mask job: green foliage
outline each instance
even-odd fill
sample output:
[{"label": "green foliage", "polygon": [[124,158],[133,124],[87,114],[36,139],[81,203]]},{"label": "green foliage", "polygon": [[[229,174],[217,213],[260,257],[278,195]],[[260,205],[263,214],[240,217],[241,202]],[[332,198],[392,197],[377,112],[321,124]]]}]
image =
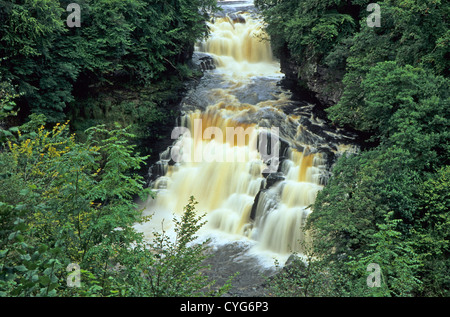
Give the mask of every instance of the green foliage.
[{"label": "green foliage", "polygon": [[[201,273],[204,245],[188,245],[194,240],[194,235],[201,225],[196,218],[192,200],[186,208],[184,216],[176,223],[178,240],[172,244],[165,235],[159,235],[154,245],[149,245],[132,225],[142,220],[134,199],[139,194],[143,200],[150,192],[144,188],[143,178],[135,173],[146,158],[135,153],[135,146],[129,144],[129,140],[135,137],[124,128],[106,129],[104,125],[88,129],[86,142],[80,143],[68,131],[68,124],[57,124],[50,130],[44,129],[45,119],[42,115],[32,115],[29,122],[19,127],[5,145],[5,150],[0,153],[0,219],[2,224],[0,232],[0,291],[2,296],[143,296],[200,294],[202,288],[211,285]],[[68,287],[67,282],[68,274],[65,268],[72,263],[77,263],[81,269],[81,287]],[[150,287],[152,279],[157,275],[160,282],[157,290]]]},{"label": "green foliage", "polygon": [[[25,1],[0,1],[0,32],[3,36],[0,40],[0,55],[6,57],[0,68],[6,79],[11,81],[19,86],[19,92],[24,94],[29,101],[35,104],[37,108],[42,108],[40,112],[47,113],[53,108],[60,112],[64,107],[65,103],[73,100],[70,91],[70,84],[71,70],[65,66],[71,61],[63,61],[60,55],[53,50],[54,46],[59,44],[58,38],[64,31],[64,25],[61,16],[64,10],[57,1],[38,1],[29,0]],[[57,120],[63,119],[60,115]]]},{"label": "green foliage", "polygon": [[351,274],[362,284],[368,274],[367,267],[372,263],[379,265],[381,270],[381,286],[370,288],[371,289],[360,287],[366,296],[413,296],[422,282],[416,276],[420,263],[412,245],[411,241],[406,240],[398,229],[401,219],[393,219],[393,212],[387,213],[383,223],[377,224],[379,231],[373,235],[374,242],[369,245],[371,249],[364,253],[358,254],[357,258],[351,258],[347,264]]},{"label": "green foliage", "polygon": [[195,234],[204,224],[202,221],[203,216],[198,216],[194,208],[197,203],[193,197],[191,197],[180,219],[173,218],[173,222],[175,227],[175,238],[171,238],[164,231],[160,232],[154,232],[154,237],[146,248],[151,252],[152,256],[146,258],[143,262],[138,264],[143,273],[143,276],[133,276],[140,281],[140,285],[139,289],[135,289],[129,294],[133,296],[145,294],[148,296],[167,297],[180,296],[220,296],[230,288],[231,279],[223,286],[216,289],[212,287],[216,284],[201,272],[208,267],[202,263],[207,257],[206,252],[208,241],[197,243]]},{"label": "green foliage", "polygon": [[77,108],[73,108],[68,116],[72,118],[71,125],[72,130],[76,132],[79,140],[86,140],[85,130],[95,125],[104,124],[109,128],[113,128],[116,121],[123,126],[129,126],[129,131],[137,137],[132,140],[139,151],[156,157],[166,144],[162,143],[161,139],[170,139],[171,127],[177,115],[174,105],[178,103],[183,81],[173,77],[169,80],[164,80],[148,87],[134,87],[130,86],[99,91],[79,100]]},{"label": "green foliage", "polygon": [[[358,297],[365,296],[385,297],[396,296],[414,296],[422,285],[418,275],[421,263],[419,260],[420,256],[414,250],[413,242],[408,240],[406,235],[401,233],[401,220],[393,218],[393,212],[387,212],[383,223],[376,223],[369,237],[362,241],[364,235],[370,231],[362,226],[361,235],[358,231],[349,232],[352,228],[368,218],[362,218],[352,223],[344,224],[338,221],[337,226],[330,226],[326,228],[317,218],[312,220],[313,245],[305,250],[305,259],[297,258],[289,264],[271,281],[270,288],[275,296],[303,296],[307,297],[324,296],[354,296]],[[375,287],[369,287],[367,283],[370,272],[370,264],[377,264],[380,268],[380,285]],[[343,243],[336,243],[350,238],[354,241],[344,246]],[[332,212],[330,216],[334,220],[339,217]],[[352,213],[347,219],[356,216]],[[341,235],[336,239],[333,234]],[[356,242],[361,245],[356,247]],[[329,241],[324,243],[324,239]]]},{"label": "green foliage", "polygon": [[216,8],[214,0],[201,0],[189,1],[121,0],[105,1],[81,0],[77,2],[81,9],[81,27],[69,28],[66,24],[66,19],[69,14],[66,10],[69,0],[48,0],[43,2],[34,0],[15,1],[0,1],[0,56],[7,58],[0,67],[5,79],[12,80],[24,96],[19,102],[33,113],[41,113],[47,116],[50,122],[60,122],[65,120],[65,112],[68,106],[76,107],[74,87],[105,86],[119,81],[125,77],[137,83],[151,84],[165,77],[183,74],[183,64],[189,55],[195,41],[205,35],[207,31],[205,24],[208,12]]},{"label": "green foliage", "polygon": [[[297,287],[297,294],[305,295],[304,290],[309,275],[317,279],[318,273],[326,273],[330,276],[310,295],[323,296],[330,294],[365,296],[448,296],[448,243],[448,166],[450,161],[449,134],[449,80],[448,19],[450,4],[444,1],[408,1],[388,0],[379,2],[381,18],[381,27],[369,27],[366,22],[368,1],[281,1],[259,0],[255,2],[261,9],[268,25],[267,30],[279,55],[296,64],[295,68],[315,80],[331,80],[328,86],[342,87],[339,101],[326,109],[327,117],[336,124],[358,130],[370,135],[371,147],[356,155],[344,155],[337,160],[329,183],[318,193],[313,212],[308,219],[308,227],[313,237],[312,253],[315,260],[306,262],[315,274],[304,270],[291,281],[284,279],[282,283]],[[366,287],[367,265],[374,262],[380,265],[383,278],[383,286],[373,289]],[[327,77],[314,70],[319,68],[331,74]]]},{"label": "green foliage", "polygon": [[344,121],[358,119],[353,125],[363,131],[371,131],[387,145],[396,145],[408,150],[416,156],[421,156],[422,152],[428,154],[428,164],[439,165],[449,161],[448,152],[449,133],[446,128],[449,124],[450,119],[448,90],[450,82],[446,78],[433,75],[421,68],[415,68],[409,65],[400,68],[396,62],[380,62],[370,69],[361,84],[361,89],[364,99],[351,118],[339,111],[344,105],[340,104],[329,109],[330,117],[335,118],[343,118]]},{"label": "green foliage", "polygon": [[[342,93],[342,97],[337,104],[329,108],[330,118],[336,122],[354,127],[363,130],[369,129],[364,116],[367,90],[364,90],[364,82],[372,67],[382,62],[395,61],[400,68],[408,65],[429,70],[428,75],[422,74],[428,78],[441,75],[448,76],[449,65],[448,60],[448,50],[443,49],[444,42],[448,44],[448,23],[445,17],[449,14],[450,6],[439,1],[427,1],[423,2],[413,1],[379,1],[381,16],[381,26],[373,28],[368,27],[364,18],[360,22],[360,31],[355,33],[352,38],[346,61],[346,72],[343,79],[344,89]],[[393,84],[391,89],[400,89],[401,85],[397,87]]]},{"label": "green foliage", "polygon": [[289,263],[273,278],[269,282],[269,288],[272,295],[279,297],[328,297],[347,296],[351,295],[346,291],[347,284],[353,282],[349,280],[347,276],[338,271],[337,267],[330,265],[325,261],[319,260],[313,248],[308,247],[304,253],[303,257],[297,256]]},{"label": "green foliage", "polygon": [[[1,162],[6,168],[2,170],[1,190],[2,213],[2,250],[8,250],[2,263],[2,273],[12,269],[11,275],[8,279],[19,281],[11,296],[53,295],[60,286],[65,266],[72,262],[85,263],[96,249],[101,248],[105,240],[120,240],[129,230],[118,231],[113,229],[121,226],[126,227],[138,219],[138,214],[130,198],[142,190],[142,180],[134,175],[127,175],[127,170],[137,168],[143,158],[130,154],[132,147],[124,143],[127,135],[123,128],[108,132],[97,129],[91,133],[92,139],[86,144],[79,144],[74,141],[74,136],[68,136],[67,124],[57,125],[50,131],[45,131],[42,117],[33,116],[29,123],[19,128],[16,140],[7,142],[9,150],[2,153]],[[45,246],[46,253],[41,255],[42,263],[29,262],[29,267],[23,260],[29,260],[41,246]],[[110,255],[105,252],[103,257],[100,253],[96,254],[96,261],[105,261]],[[49,285],[42,285],[42,278],[34,279],[35,274],[41,277],[49,276]],[[94,138],[100,132],[104,133],[101,142],[96,142]],[[36,283],[33,287],[20,279],[24,279]],[[42,294],[42,286],[46,286],[47,290]]]},{"label": "green foliage", "polygon": [[[425,216],[420,216],[424,209],[429,210],[430,206],[421,207],[421,198],[423,189],[415,158],[407,151],[393,147],[378,148],[380,149],[364,152],[358,155],[340,158],[333,170],[333,176],[329,183],[318,195],[314,207],[314,211],[308,219],[308,228],[312,231],[314,251],[324,267],[332,267],[337,271],[335,280],[340,280],[340,276],[346,276],[350,284],[343,283],[347,292],[355,296],[413,296],[424,293],[423,288],[431,287],[423,282],[423,277],[434,279],[443,274],[435,271],[433,276],[426,266],[440,259],[440,272],[445,269],[446,263],[440,252],[429,252],[431,246],[445,237],[445,230],[440,239],[430,238],[431,231],[422,227],[428,221]],[[381,288],[370,289],[365,286],[366,268],[371,262],[380,265],[384,283]],[[436,287],[433,292],[426,295],[438,294],[444,290],[445,278],[439,282],[434,280],[435,286],[442,282],[439,292]],[[434,196],[436,200],[445,199],[446,193],[437,191],[439,196]],[[440,215],[447,217],[448,209]]]},{"label": "green foliage", "polygon": [[[0,215],[2,225],[0,231],[0,296],[160,296],[221,295],[229,285],[212,291],[213,283],[202,274],[205,244],[191,243],[200,225],[194,211],[194,202],[190,201],[182,219],[176,222],[178,238],[174,243],[163,233],[150,245],[132,226],[143,219],[134,201],[138,195],[152,194],[144,188],[144,181],[137,173],[147,158],[136,155],[136,148],[129,140],[158,138],[155,123],[161,124],[172,115],[166,109],[181,86],[181,80],[193,75],[184,64],[196,40],[208,33],[205,24],[209,12],[216,9],[215,0],[174,1],[133,0],[119,1],[77,1],[81,8],[81,28],[70,28],[66,26],[68,0],[27,1],[0,1],[0,75],[0,121],[12,115],[17,103],[25,115],[32,113],[24,125],[1,131],[0,174]],[[81,94],[89,98],[113,85],[125,90],[131,85],[141,85],[139,89],[130,91],[133,96],[99,106],[100,99],[90,108],[78,103]],[[81,287],[68,287],[66,267],[75,262],[81,267]],[[79,120],[71,129],[83,130],[81,139],[69,133],[69,123],[58,123],[48,130],[44,126],[65,120],[67,114],[74,118],[80,114],[91,122]]]},{"label": "green foliage", "polygon": [[450,239],[450,216],[449,212],[450,208],[450,193],[449,189],[450,179],[450,166],[444,166],[437,173],[433,174],[420,186],[418,194],[419,207],[415,217],[418,223],[414,231],[416,238],[416,249],[423,258],[423,265],[420,275],[423,282],[423,289],[421,294],[427,296],[449,296],[450,290],[450,281],[448,274],[450,267],[450,247],[449,243]]},{"label": "green foliage", "polygon": [[310,59],[322,59],[336,43],[339,43],[350,35],[355,28],[355,21],[351,14],[351,6],[347,6],[345,1],[284,1],[256,0],[255,5],[261,9],[266,21],[268,24],[268,31],[271,36],[275,50],[279,55],[286,46],[295,61],[299,62],[305,58]]},{"label": "green foliage", "polygon": [[0,76],[0,122],[10,116],[17,115],[15,111],[16,104],[14,100],[19,96],[15,91],[15,89],[10,81],[3,81]]},{"label": "green foliage", "polygon": [[407,168],[412,163],[407,153],[399,149],[389,149],[385,150],[373,150],[356,155],[339,159],[333,171],[333,176],[329,183],[318,195],[314,207],[314,211],[308,219],[324,232],[319,234],[329,238],[317,242],[325,248],[330,243],[334,246],[336,254],[345,253],[364,250],[371,242],[372,236],[378,231],[377,224],[382,222],[387,212],[395,210],[395,217],[403,219],[406,223],[402,227],[405,233],[417,207],[414,197],[417,174]]}]

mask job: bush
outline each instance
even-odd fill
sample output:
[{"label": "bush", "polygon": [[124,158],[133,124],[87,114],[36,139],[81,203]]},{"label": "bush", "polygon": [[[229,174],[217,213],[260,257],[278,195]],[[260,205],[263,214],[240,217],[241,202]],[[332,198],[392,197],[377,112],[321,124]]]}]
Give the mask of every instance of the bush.
[{"label": "bush", "polygon": [[[133,136],[120,126],[110,130],[101,125],[87,130],[87,139],[85,143],[76,142],[74,135],[69,135],[67,123],[57,124],[50,130],[46,130],[43,116],[32,115],[30,122],[18,128],[14,138],[10,137],[6,147],[0,154],[0,215],[2,224],[0,234],[0,295],[5,296],[167,296],[206,294],[217,294],[203,289],[212,284],[200,273],[205,245],[189,245],[200,226],[200,218],[195,217],[193,198],[189,203],[181,220],[176,222],[177,240],[172,244],[164,234],[158,235],[154,243],[148,244],[134,228],[134,224],[142,220],[134,199],[139,195],[144,199],[150,192],[144,188],[142,177],[132,171],[139,169],[145,158],[134,153],[134,146],[127,143]],[[66,268],[73,263],[77,263],[81,269],[81,288],[72,288],[67,285],[68,274]]]}]

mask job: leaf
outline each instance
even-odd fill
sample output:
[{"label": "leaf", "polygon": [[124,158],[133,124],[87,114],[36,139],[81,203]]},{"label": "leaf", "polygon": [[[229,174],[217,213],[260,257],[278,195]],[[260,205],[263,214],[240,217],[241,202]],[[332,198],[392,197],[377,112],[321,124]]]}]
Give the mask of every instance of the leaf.
[{"label": "leaf", "polygon": [[44,253],[48,250],[48,246],[44,244],[41,244],[38,248],[39,253],[43,254]]},{"label": "leaf", "polygon": [[43,285],[45,286],[49,284],[50,282],[50,278],[46,275],[41,276],[39,278],[39,282]]},{"label": "leaf", "polygon": [[16,270],[20,272],[25,272],[29,270],[23,265],[18,265],[20,266],[16,266],[14,267],[15,269]]},{"label": "leaf", "polygon": [[15,238],[18,234],[18,232],[13,232],[9,234],[8,239],[8,240],[12,240],[15,239]]},{"label": "leaf", "polygon": [[15,209],[19,211],[23,210],[28,206],[25,204],[19,204],[15,206]]},{"label": "leaf", "polygon": [[10,249],[2,249],[4,250],[0,250],[0,258],[4,258],[7,254],[9,250]]},{"label": "leaf", "polygon": [[25,255],[21,255],[20,258],[25,261],[29,261],[31,260],[31,256],[28,254],[23,254]]}]

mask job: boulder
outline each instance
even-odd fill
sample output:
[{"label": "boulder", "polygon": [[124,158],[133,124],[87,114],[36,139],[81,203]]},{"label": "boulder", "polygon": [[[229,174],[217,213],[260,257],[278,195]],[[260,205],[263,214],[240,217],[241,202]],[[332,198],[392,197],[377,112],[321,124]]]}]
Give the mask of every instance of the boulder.
[{"label": "boulder", "polygon": [[245,18],[242,15],[234,13],[230,13],[229,15],[228,13],[228,18],[234,23],[232,24],[240,23],[245,24],[246,22]]},{"label": "boulder", "polygon": [[191,67],[195,68],[203,72],[207,70],[211,70],[216,68],[213,57],[211,55],[204,53],[198,52],[194,52],[190,61],[190,63]]},{"label": "boulder", "polygon": [[281,172],[277,172],[277,173],[269,173],[266,179],[266,187],[264,188],[268,189],[278,182],[286,180],[285,179],[285,175],[282,173]]}]

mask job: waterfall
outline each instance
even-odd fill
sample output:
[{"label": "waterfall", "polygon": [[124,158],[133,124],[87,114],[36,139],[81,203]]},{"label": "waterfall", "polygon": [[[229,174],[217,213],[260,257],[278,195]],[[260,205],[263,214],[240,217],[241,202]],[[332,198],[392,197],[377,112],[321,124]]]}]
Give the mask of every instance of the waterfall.
[{"label": "waterfall", "polygon": [[278,61],[273,58],[269,38],[264,31],[264,22],[251,12],[237,12],[214,18],[208,24],[211,34],[207,39],[197,45],[196,50],[211,55],[217,68],[207,71],[201,83],[184,101],[185,114],[174,134],[174,145],[162,154],[158,168],[162,174],[152,184],[158,196],[146,202],[144,215],[154,215],[150,222],[138,227],[150,237],[152,230],[160,230],[164,219],[165,230],[170,230],[170,221],[174,214],[181,214],[191,195],[199,202],[196,208],[200,214],[206,214],[207,222],[201,232],[205,236],[213,234],[224,235],[226,239],[248,241],[256,252],[287,256],[293,252],[303,252],[302,243],[308,241],[308,235],[303,228],[317,194],[322,189],[327,155],[318,150],[318,143],[324,140],[316,138],[312,144],[305,143],[312,138],[304,135],[305,129],[296,113],[287,114],[283,109],[292,104],[289,93],[280,87],[279,82],[283,78]]}]

